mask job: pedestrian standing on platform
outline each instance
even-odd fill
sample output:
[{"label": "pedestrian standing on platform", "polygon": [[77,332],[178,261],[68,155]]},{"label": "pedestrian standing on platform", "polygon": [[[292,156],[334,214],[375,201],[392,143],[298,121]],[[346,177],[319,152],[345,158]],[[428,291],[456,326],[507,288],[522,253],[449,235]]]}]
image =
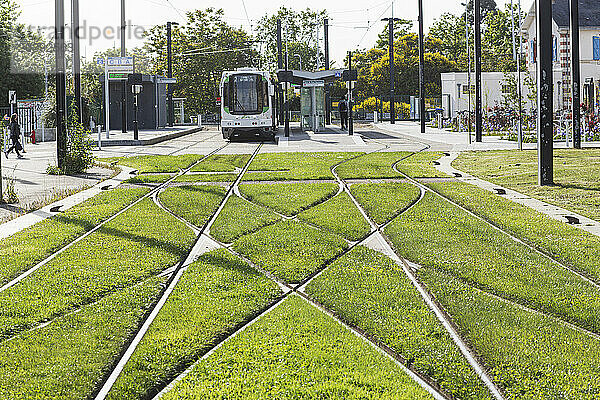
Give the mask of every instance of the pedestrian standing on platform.
[{"label": "pedestrian standing on platform", "polygon": [[6,158],[8,158],[8,154],[15,150],[17,157],[21,159],[23,157],[20,153],[23,149],[22,145],[20,144],[21,130],[18,122],[18,118],[17,114],[13,114],[10,119],[9,129],[10,131],[10,136],[12,145],[5,153]]},{"label": "pedestrian standing on platform", "polygon": [[338,103],[338,110],[340,114],[341,124],[341,129],[344,130],[348,129],[348,104],[345,97]]}]

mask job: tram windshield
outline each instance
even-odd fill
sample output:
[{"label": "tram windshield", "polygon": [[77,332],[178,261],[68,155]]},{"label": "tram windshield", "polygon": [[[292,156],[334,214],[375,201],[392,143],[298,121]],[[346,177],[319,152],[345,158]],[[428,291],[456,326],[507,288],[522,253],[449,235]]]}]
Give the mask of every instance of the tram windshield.
[{"label": "tram windshield", "polygon": [[267,82],[262,80],[262,76],[255,74],[237,74],[230,76],[229,81],[224,86],[224,105],[228,107],[231,114],[259,114],[263,112],[263,107],[268,106],[268,89]]}]

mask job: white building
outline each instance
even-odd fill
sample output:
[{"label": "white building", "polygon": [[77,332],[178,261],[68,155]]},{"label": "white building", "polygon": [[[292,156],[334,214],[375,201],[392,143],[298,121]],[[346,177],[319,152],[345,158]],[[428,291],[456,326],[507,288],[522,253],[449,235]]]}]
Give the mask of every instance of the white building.
[{"label": "white building", "polygon": [[[600,0],[579,0],[580,42],[581,99],[585,102],[589,101],[590,88],[594,88],[592,99],[593,104],[598,104],[598,82],[600,82]],[[571,96],[570,17],[569,0],[554,0],[553,5],[554,93],[555,109],[571,109]],[[523,23],[524,40],[526,45],[527,60],[529,69],[532,73],[536,73],[537,49],[537,27],[535,3],[527,15]]]}]

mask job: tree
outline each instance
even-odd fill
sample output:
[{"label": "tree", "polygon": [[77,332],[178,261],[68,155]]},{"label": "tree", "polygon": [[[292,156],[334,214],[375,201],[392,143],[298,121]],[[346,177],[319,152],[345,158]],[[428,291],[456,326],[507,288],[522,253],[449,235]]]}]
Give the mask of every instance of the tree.
[{"label": "tree", "polygon": [[[396,41],[410,32],[413,26],[413,22],[408,20],[401,19],[394,22],[394,41]],[[386,26],[379,35],[377,42],[376,47],[383,49],[387,49],[389,44],[389,28],[386,24]]]},{"label": "tree", "polygon": [[293,69],[299,69],[299,61],[295,54],[301,55],[303,70],[315,70],[317,66],[317,57],[319,57],[321,67],[324,67],[324,61],[323,48],[317,55],[317,40],[316,29],[320,28],[328,13],[324,10],[320,11],[308,9],[298,12],[283,6],[275,14],[262,16],[256,28],[256,39],[261,42],[263,51],[262,58],[264,68],[274,72],[277,68],[277,20],[280,19],[282,24],[283,57],[285,63],[285,52],[287,47],[288,57],[288,68]]}]

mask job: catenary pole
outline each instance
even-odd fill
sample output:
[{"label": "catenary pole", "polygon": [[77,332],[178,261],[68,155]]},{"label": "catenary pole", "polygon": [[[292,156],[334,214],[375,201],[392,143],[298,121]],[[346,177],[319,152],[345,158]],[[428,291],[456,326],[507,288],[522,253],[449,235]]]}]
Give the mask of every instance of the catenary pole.
[{"label": "catenary pole", "polygon": [[536,11],[537,18],[538,76],[538,85],[537,89],[538,93],[538,121],[537,125],[538,143],[538,184],[544,186],[553,184],[553,59],[552,55],[553,51],[552,28],[552,0],[537,0]]},{"label": "catenary pole", "polygon": [[572,94],[572,124],[573,146],[577,149],[581,149],[581,122],[580,107],[581,103],[580,94],[580,80],[581,76],[580,69],[579,18],[579,7],[578,0],[570,0],[570,14],[571,36],[570,40],[571,64],[571,80],[572,86],[571,90]]},{"label": "catenary pole", "polygon": [[[325,70],[329,70],[330,68],[329,40],[329,19],[324,19],[324,36],[325,66]],[[326,125],[331,125],[331,108],[330,85],[325,83],[325,104],[326,122],[325,120]]]},{"label": "catenary pole", "polygon": [[425,88],[424,65],[424,31],[423,0],[419,0],[418,4],[419,10],[419,79],[419,113],[420,119],[421,133],[425,133],[425,122],[426,118],[425,113]]},{"label": "catenary pole", "polygon": [[72,0],[71,6],[72,28],[72,42],[73,62],[72,67],[73,75],[74,97],[75,108],[74,112],[77,122],[82,122],[82,114],[81,83],[81,69],[80,46],[80,29],[79,22],[80,24],[79,11],[79,0]]},{"label": "catenary pole", "polygon": [[65,57],[65,29],[64,0],[55,0],[55,48],[56,104],[57,151],[57,158],[58,166],[61,170],[64,166],[64,161],[66,154],[66,98]]},{"label": "catenary pole", "polygon": [[468,72],[467,80],[468,90],[468,144],[471,144],[472,140],[472,127],[471,122],[472,104],[471,106],[472,98],[472,93],[471,86],[472,88],[471,77],[471,56],[470,33],[470,29],[468,7],[468,3],[465,3],[465,15],[466,37],[467,56]]},{"label": "catenary pole", "polygon": [[474,36],[475,40],[475,97],[475,132],[476,142],[482,142],[483,130],[482,105],[482,59],[481,36],[481,7],[480,0],[474,0],[474,22],[475,32]]},{"label": "catenary pole", "polygon": [[[121,87],[121,128],[123,133],[127,133],[127,85],[126,81],[123,81]],[[125,0],[121,0],[121,24],[120,28],[121,52],[121,57],[126,57],[126,29]]]},{"label": "catenary pole", "polygon": [[[349,136],[353,136],[354,131],[353,126],[353,111],[352,86],[353,82],[348,80],[348,113],[349,111],[348,128]],[[352,51],[348,51],[348,67],[349,71],[352,71]]]},{"label": "catenary pole", "polygon": [[523,150],[523,116],[522,93],[522,81],[521,72],[522,50],[522,31],[521,8],[521,0],[518,0],[518,41],[517,64],[517,71],[518,93],[518,146],[519,150]]},{"label": "catenary pole", "polygon": [[389,80],[390,102],[390,123],[395,124],[395,81],[395,71],[394,48],[394,21],[399,19],[393,17],[393,8],[392,9],[392,18],[383,18],[382,21],[388,21],[388,36],[389,58]]},{"label": "catenary pole", "polygon": [[[281,21],[279,18],[277,21],[277,56],[278,70],[283,70],[282,45],[282,28]],[[280,83],[278,86],[278,103],[279,117],[278,119],[280,126],[283,121],[284,122],[283,97],[283,91]]]}]

